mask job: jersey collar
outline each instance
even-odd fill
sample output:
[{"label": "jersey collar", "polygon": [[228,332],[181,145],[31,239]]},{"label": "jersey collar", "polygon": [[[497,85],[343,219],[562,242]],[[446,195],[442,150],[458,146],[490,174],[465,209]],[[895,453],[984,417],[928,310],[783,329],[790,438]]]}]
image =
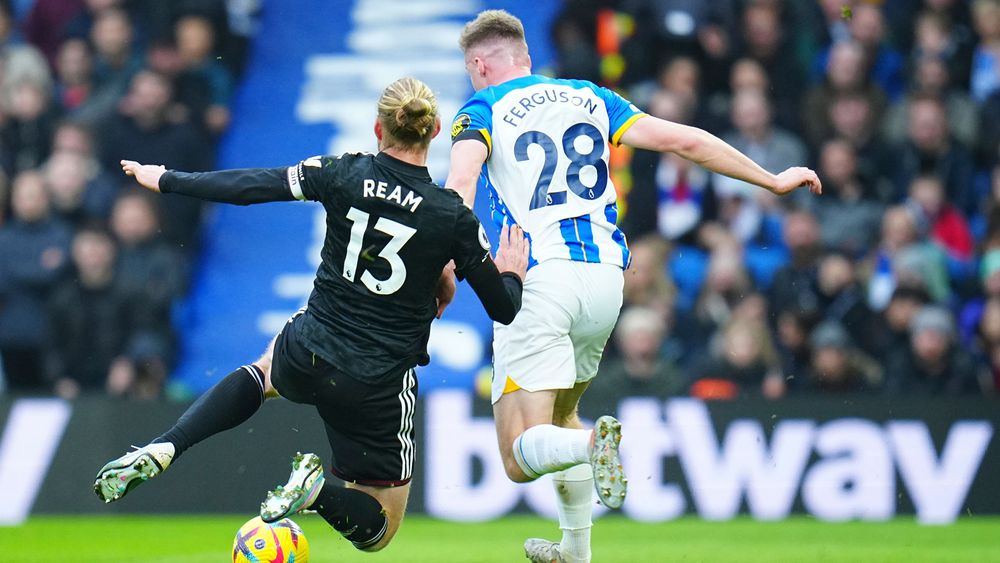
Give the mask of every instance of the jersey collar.
[{"label": "jersey collar", "polygon": [[432,182],[428,169],[424,166],[417,166],[397,159],[383,152],[376,153],[375,159],[381,164],[395,170],[400,173],[419,178],[428,182]]}]

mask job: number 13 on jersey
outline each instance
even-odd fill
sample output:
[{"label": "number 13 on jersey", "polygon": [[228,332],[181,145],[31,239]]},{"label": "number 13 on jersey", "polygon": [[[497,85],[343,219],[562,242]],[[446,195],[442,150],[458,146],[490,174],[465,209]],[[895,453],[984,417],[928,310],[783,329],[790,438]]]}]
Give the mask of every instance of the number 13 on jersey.
[{"label": "number 13 on jersey", "polygon": [[[378,255],[390,264],[390,276],[384,280],[379,280],[366,270],[361,276],[360,281],[372,292],[381,295],[389,295],[399,290],[406,280],[406,265],[398,253],[417,230],[383,217],[378,219],[374,226],[375,229],[392,237]],[[365,234],[369,224],[370,214],[353,207],[347,212],[347,217],[352,223],[350,240],[346,250],[342,276],[353,283],[356,277]]]}]

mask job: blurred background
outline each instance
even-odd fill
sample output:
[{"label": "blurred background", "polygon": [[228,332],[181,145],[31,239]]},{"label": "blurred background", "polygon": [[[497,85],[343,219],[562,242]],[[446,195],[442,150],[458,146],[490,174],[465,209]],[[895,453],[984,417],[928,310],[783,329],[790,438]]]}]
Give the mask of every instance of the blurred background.
[{"label": "blurred background", "polygon": [[[35,422],[117,410],[175,413],[229,371],[255,358],[308,295],[323,239],[324,212],[312,204],[272,204],[247,208],[212,206],[175,196],[150,197],[120,173],[120,158],[187,171],[293,164],[314,154],[377,149],[371,131],[377,95],[393,79],[410,74],[428,82],[439,97],[445,123],[472,92],[456,42],[461,26],[483,8],[506,8],[525,22],[536,73],[590,80],[617,90],[651,115],[708,129],[775,173],[797,164],[815,168],[824,184],[822,197],[797,193],[780,199],[667,154],[612,148],[612,174],[634,260],[626,274],[625,305],[600,370],[580,409],[586,417],[654,403],[651,426],[680,424],[669,409],[711,422],[722,435],[731,420],[751,419],[769,436],[786,412],[817,421],[866,419],[890,453],[904,448],[887,417],[928,418],[922,434],[942,472],[958,424],[982,422],[950,455],[974,459],[949,520],[962,509],[970,487],[980,487],[979,510],[1000,512],[997,454],[992,442],[1000,364],[1000,0],[550,0],[299,0],[0,0],[0,355],[6,420],[23,397],[64,399]],[[419,372],[429,426],[468,423],[474,418],[433,422],[432,405],[487,415],[491,326],[471,292],[462,287],[457,300],[433,330],[430,365]],[[667,476],[687,454],[676,433],[649,467]],[[706,507],[690,484],[675,512],[646,514],[651,520]],[[433,143],[432,176],[444,182],[448,139]],[[488,475],[495,452],[476,451],[487,467],[468,463],[470,486]],[[129,442],[119,434],[96,458],[105,459]],[[898,509],[848,513],[846,517],[889,517]],[[631,445],[660,438],[640,430],[630,435]],[[64,427],[55,428],[51,455],[56,455]],[[886,481],[905,477],[890,462]],[[920,510],[917,501],[905,500],[898,510]],[[96,432],[111,414],[89,421]],[[838,450],[807,454],[802,463]]]}]

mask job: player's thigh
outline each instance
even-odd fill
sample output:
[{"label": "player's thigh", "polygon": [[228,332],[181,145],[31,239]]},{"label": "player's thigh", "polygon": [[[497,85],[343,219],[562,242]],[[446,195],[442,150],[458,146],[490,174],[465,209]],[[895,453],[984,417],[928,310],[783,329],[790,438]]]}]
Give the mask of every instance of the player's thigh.
[{"label": "player's thigh", "polygon": [[597,374],[599,365],[608,341],[614,329],[622,306],[624,278],[621,269],[615,266],[606,264],[579,264],[577,268],[578,286],[585,289],[581,294],[581,313],[575,321],[570,331],[570,338],[573,345],[576,376],[575,384],[591,380]]},{"label": "player's thigh", "polygon": [[415,372],[412,368],[375,382],[361,381],[332,368],[322,379],[323,383],[316,388],[313,403],[324,422],[331,450],[330,472],[344,481],[375,487],[400,487],[410,482],[415,460],[415,447],[414,420],[418,386]]},{"label": "player's thigh", "polygon": [[530,392],[522,389],[504,394],[493,406],[499,444],[502,452],[508,452],[515,438],[527,429],[540,424],[551,424],[553,420],[552,415],[557,395],[557,390],[545,390]]},{"label": "player's thigh", "polygon": [[346,487],[357,489],[374,497],[382,506],[388,522],[385,536],[377,543],[364,551],[376,551],[380,550],[390,543],[400,526],[404,517],[410,490],[410,484],[391,487],[365,485],[354,483],[347,483]]},{"label": "player's thigh", "polygon": [[492,385],[492,402],[497,403],[502,396],[516,390],[533,392],[569,388],[576,382],[575,357],[569,332],[579,311],[577,299],[562,281],[562,261],[554,260],[535,266],[529,273],[525,282],[521,310],[510,325],[495,324],[494,329],[494,375]]}]

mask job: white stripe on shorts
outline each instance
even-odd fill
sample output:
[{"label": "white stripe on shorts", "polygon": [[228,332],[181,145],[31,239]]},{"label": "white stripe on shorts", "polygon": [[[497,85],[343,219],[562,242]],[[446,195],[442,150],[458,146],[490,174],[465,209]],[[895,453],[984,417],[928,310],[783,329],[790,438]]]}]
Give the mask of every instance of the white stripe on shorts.
[{"label": "white stripe on shorts", "polygon": [[401,407],[401,416],[400,427],[397,437],[401,445],[400,453],[401,459],[401,481],[409,478],[412,473],[412,469],[414,453],[414,447],[410,435],[413,425],[413,419],[415,407],[415,398],[412,390],[415,378],[414,369],[409,369],[403,375],[402,388],[398,396]]}]

